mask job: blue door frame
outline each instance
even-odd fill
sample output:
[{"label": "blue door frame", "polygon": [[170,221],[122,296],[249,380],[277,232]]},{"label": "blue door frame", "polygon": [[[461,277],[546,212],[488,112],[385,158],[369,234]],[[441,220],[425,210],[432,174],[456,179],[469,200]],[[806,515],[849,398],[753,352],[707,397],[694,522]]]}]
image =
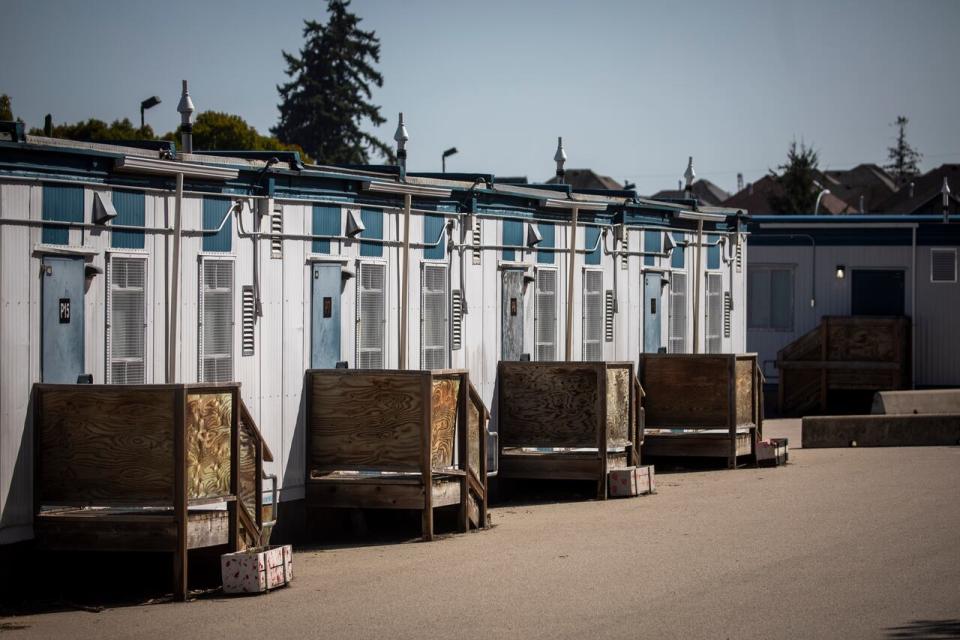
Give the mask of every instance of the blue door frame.
[{"label": "blue door frame", "polygon": [[45,256],[42,260],[43,270],[42,282],[41,379],[46,383],[74,384],[84,370],[84,259],[80,257]]},{"label": "blue door frame", "polygon": [[325,264],[315,263],[312,267],[312,327],[311,350],[311,368],[320,369],[333,369],[341,356],[340,348],[341,268],[340,264]]}]

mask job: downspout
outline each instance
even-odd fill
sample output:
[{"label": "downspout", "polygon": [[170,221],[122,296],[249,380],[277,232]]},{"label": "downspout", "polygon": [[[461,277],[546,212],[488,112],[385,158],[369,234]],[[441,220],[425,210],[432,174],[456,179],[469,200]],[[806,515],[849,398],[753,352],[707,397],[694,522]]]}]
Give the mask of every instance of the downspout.
[{"label": "downspout", "polygon": [[166,380],[168,384],[173,384],[176,380],[177,339],[178,327],[179,305],[180,256],[181,248],[182,220],[183,173],[176,173],[176,182],[175,209],[171,278],[169,308],[169,321],[168,325],[169,331],[167,343],[168,351],[167,363],[168,367]]},{"label": "downspout", "polygon": [[412,198],[411,194],[404,194],[404,235],[402,252],[401,277],[401,296],[399,348],[399,368],[402,370],[407,368],[407,340],[408,306],[410,231],[410,214]]},{"label": "downspout", "polygon": [[693,316],[693,354],[698,354],[700,342],[699,332],[700,286],[702,275],[701,271],[702,263],[703,227],[703,220],[699,218],[697,230],[697,251],[695,255],[695,270]]},{"label": "downspout", "polygon": [[565,357],[566,361],[572,361],[573,334],[572,330],[573,318],[573,311],[576,258],[576,233],[579,209],[576,205],[571,210],[571,219],[568,243],[568,272],[567,295],[566,320],[565,349]]},{"label": "downspout", "polygon": [[911,388],[916,388],[916,316],[917,294],[917,228],[915,224],[912,230],[912,276],[911,299]]}]

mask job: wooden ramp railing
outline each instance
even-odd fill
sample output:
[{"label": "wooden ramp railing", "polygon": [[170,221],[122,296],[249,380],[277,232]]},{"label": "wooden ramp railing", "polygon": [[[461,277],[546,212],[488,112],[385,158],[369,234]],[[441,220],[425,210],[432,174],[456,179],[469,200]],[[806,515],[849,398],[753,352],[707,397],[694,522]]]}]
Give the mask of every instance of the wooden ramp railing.
[{"label": "wooden ramp railing", "polygon": [[[275,522],[277,496],[276,491],[276,477],[264,473],[263,461],[272,462],[273,456],[260,431],[243,400],[239,399],[240,412],[239,421],[240,430],[239,465],[239,515],[241,535],[241,546],[245,548],[263,545],[268,542],[270,530]],[[263,480],[273,480],[273,488],[270,519],[265,521],[263,515]]]}]

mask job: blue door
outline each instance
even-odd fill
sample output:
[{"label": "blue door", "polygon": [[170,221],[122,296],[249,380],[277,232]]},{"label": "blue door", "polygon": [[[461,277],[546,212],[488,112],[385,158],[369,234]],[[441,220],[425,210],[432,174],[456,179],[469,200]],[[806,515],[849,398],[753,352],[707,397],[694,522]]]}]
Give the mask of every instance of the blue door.
[{"label": "blue door", "polygon": [[657,353],[661,345],[661,305],[662,277],[660,273],[644,273],[643,298],[644,304],[643,315],[644,319],[643,328],[643,353]]},{"label": "blue door", "polygon": [[312,336],[311,367],[318,369],[334,368],[340,357],[340,316],[341,268],[339,264],[313,264],[312,269]]},{"label": "blue door", "polygon": [[47,256],[43,258],[41,338],[41,380],[46,383],[76,383],[78,376],[84,373],[84,258]]}]

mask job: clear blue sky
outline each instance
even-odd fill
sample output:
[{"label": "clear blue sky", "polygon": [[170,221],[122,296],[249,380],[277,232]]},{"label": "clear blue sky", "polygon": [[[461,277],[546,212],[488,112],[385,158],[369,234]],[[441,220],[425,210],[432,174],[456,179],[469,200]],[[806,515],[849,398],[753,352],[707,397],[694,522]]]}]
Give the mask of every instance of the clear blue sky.
[{"label": "clear blue sky", "polygon": [[[388,121],[377,134],[391,140],[398,111],[404,111],[411,137],[409,165],[413,170],[439,170],[441,150],[456,145],[461,152],[449,160],[448,169],[549,179],[557,135],[563,135],[570,168],[589,167],[618,179],[635,181],[642,193],[675,186],[691,154],[698,174],[732,191],[739,170],[749,183],[783,160],[790,139],[803,139],[819,150],[823,168],[842,168],[861,162],[883,162],[895,131],[890,125],[899,113],[910,117],[909,139],[924,155],[922,169],[960,160],[960,37],[960,1],[945,1],[687,2],[567,1],[354,0],[352,8],[381,39],[384,86],[374,95]],[[4,0],[0,8],[0,93],[11,94],[15,113],[37,127],[49,111],[59,123],[94,117],[139,119],[139,100],[156,93],[164,102],[148,113],[148,123],[161,132],[176,127],[180,79],[188,78],[196,108],[238,113],[264,133],[277,121],[277,84],[285,80],[281,49],[299,50],[303,18],[324,18],[326,1],[290,1]]]}]

